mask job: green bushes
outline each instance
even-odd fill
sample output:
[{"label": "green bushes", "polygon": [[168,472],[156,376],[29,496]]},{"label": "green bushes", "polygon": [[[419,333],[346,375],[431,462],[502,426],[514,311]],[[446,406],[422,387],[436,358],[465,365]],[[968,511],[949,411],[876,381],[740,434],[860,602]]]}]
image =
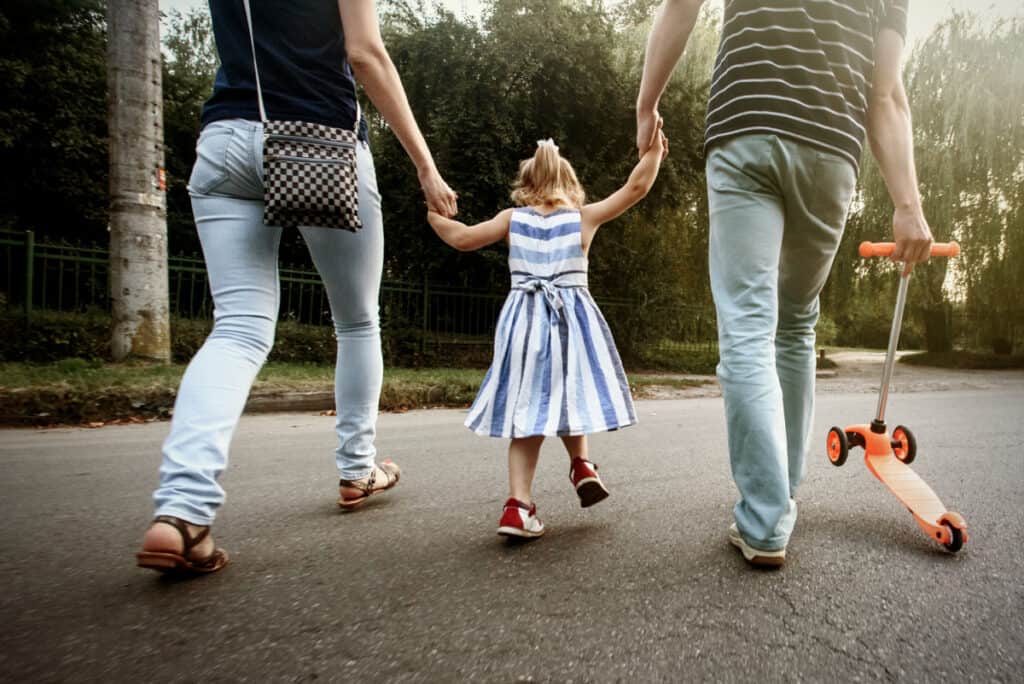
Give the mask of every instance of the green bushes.
[{"label": "green bushes", "polygon": [[[104,313],[61,313],[39,312],[28,321],[21,315],[0,315],[0,361],[24,361],[38,363],[50,363],[61,359],[98,360],[110,360],[110,316]],[[273,361],[324,364],[332,364],[336,355],[333,331],[330,327],[304,325],[288,322],[278,324],[275,345],[269,358]],[[212,321],[175,318],[171,320],[172,343],[172,359],[177,362],[187,362],[198,351],[211,329]]]},{"label": "green bushes", "polygon": [[682,346],[660,345],[638,354],[633,358],[627,358],[626,363],[630,371],[651,371],[681,373],[699,375],[714,375],[719,358],[717,349],[695,348],[689,348]]},{"label": "green bushes", "polygon": [[959,369],[978,370],[995,370],[1018,369],[1024,368],[1024,355],[993,354],[964,351],[953,351],[949,352],[926,352],[908,355],[901,358],[900,362],[912,365]]},{"label": "green bushes", "polygon": [[82,359],[107,359],[110,355],[110,316],[105,314],[65,314],[37,313],[28,323],[23,316],[7,314],[0,317],[0,361],[27,361],[41,363],[75,357]]},{"label": "green bushes", "polygon": [[[27,322],[23,315],[11,314],[0,315],[0,362],[52,363],[64,359],[95,361],[110,361],[110,316],[102,312],[76,313],[38,312]],[[491,344],[439,344],[429,339],[425,345],[419,329],[385,330],[382,343],[385,361],[388,366],[413,367],[442,367],[484,368],[490,363],[492,351]],[[268,358],[269,362],[311,364],[327,366],[334,364],[336,353],[334,330],[329,326],[306,325],[283,320],[277,324],[274,346]],[[212,320],[173,318],[171,322],[172,360],[181,363],[188,362],[200,348],[211,330]]]}]

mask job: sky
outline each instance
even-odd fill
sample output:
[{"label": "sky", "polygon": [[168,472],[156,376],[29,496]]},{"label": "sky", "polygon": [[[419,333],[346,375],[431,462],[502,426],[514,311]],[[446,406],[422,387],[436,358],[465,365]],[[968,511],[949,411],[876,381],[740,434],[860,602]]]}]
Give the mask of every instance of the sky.
[{"label": "sky", "polygon": [[[971,10],[985,17],[997,17],[1024,16],[1024,0],[910,0],[910,7],[908,27],[908,43],[912,44],[929,33],[934,26],[954,10],[965,11]],[[467,13],[473,15],[479,15],[481,4],[478,0],[441,0],[441,3],[457,14]],[[195,7],[206,7],[206,0],[160,0],[160,8],[166,12],[172,9],[185,10]],[[721,5],[721,0],[710,0],[716,4]]]}]

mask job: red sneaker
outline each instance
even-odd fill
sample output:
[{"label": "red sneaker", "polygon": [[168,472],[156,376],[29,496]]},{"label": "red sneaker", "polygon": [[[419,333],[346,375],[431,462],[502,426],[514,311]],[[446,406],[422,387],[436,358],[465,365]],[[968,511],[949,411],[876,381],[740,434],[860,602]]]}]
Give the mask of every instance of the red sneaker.
[{"label": "red sneaker", "polygon": [[512,537],[531,538],[539,537],[544,534],[544,525],[536,515],[536,504],[529,506],[514,498],[510,498],[505,502],[503,512],[497,532],[500,535]]},{"label": "red sneaker", "polygon": [[610,494],[601,481],[597,473],[597,465],[580,458],[576,458],[571,461],[570,479],[581,501],[581,507],[589,507],[607,498]]}]

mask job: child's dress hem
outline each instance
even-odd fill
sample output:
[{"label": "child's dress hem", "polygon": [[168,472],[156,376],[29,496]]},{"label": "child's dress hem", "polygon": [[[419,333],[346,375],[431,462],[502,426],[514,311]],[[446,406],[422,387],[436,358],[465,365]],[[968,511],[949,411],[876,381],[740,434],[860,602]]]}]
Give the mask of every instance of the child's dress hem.
[{"label": "child's dress hem", "polygon": [[634,420],[613,427],[589,429],[582,429],[565,431],[543,432],[524,434],[510,434],[502,433],[496,434],[484,429],[472,429],[468,420],[463,424],[475,434],[482,437],[486,437],[508,439],[518,439],[541,436],[548,437],[571,437],[602,433],[603,432],[613,432],[636,425],[640,421]]}]

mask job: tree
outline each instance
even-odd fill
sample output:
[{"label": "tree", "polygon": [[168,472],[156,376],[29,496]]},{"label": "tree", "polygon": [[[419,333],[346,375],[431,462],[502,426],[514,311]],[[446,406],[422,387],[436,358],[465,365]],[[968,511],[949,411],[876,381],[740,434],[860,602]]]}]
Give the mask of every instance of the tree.
[{"label": "tree", "polygon": [[[916,268],[907,324],[910,343],[920,343],[922,314],[955,304],[961,314],[985,330],[982,338],[1008,335],[1007,325],[1024,325],[1024,311],[1015,296],[1024,285],[1024,76],[1024,22],[1018,20],[983,26],[974,15],[953,14],[912,52],[903,71],[914,123],[916,161],[925,214],[938,241],[959,240],[963,255],[956,260],[934,259]],[[857,198],[825,297],[823,310],[838,323],[841,344],[883,346],[887,336],[896,279],[893,268],[881,260],[861,260],[855,255],[859,241],[888,239],[891,234],[892,206],[878,168],[865,153]]]},{"label": "tree", "polygon": [[100,0],[9,0],[0,5],[0,147],[0,227],[34,231],[45,236],[70,238],[79,241],[106,241],[107,224],[106,65],[106,39],[103,4]]},{"label": "tree", "polygon": [[209,13],[206,9],[195,8],[184,14],[174,10],[165,18],[164,55],[162,74],[164,137],[166,148],[167,182],[168,242],[174,252],[196,253],[200,250],[186,185],[195,159],[195,148],[200,129],[200,118],[202,106],[211,93],[218,63]]},{"label": "tree", "polygon": [[112,312],[112,354],[115,361],[133,357],[166,362],[170,360],[170,342],[167,264],[167,237],[162,114],[158,0],[110,0],[108,7],[108,125],[110,140],[110,269]]}]

